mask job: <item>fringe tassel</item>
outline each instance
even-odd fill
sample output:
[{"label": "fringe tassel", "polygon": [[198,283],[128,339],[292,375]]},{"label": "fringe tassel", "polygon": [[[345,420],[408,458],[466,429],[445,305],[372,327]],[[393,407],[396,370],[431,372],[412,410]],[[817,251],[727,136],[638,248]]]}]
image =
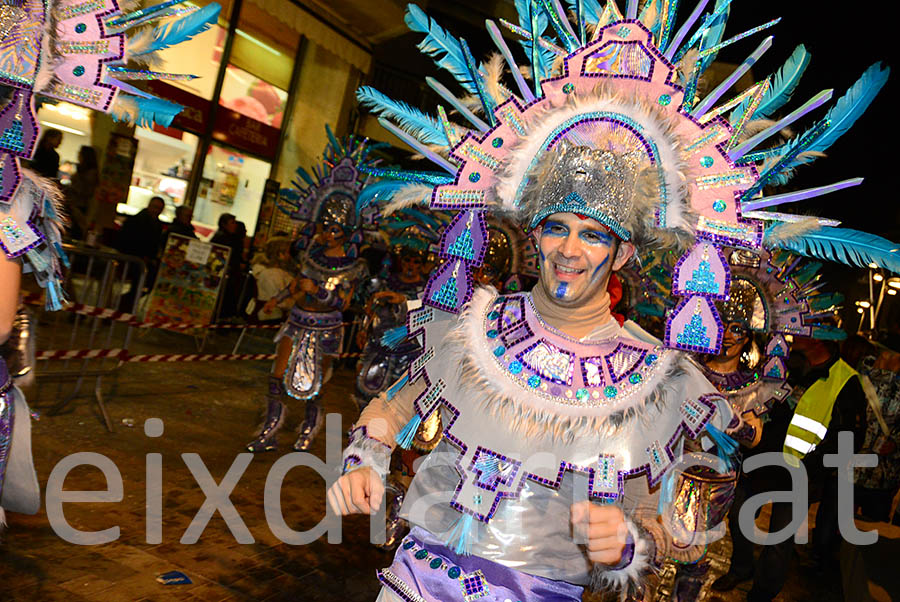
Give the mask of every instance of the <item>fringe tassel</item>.
[{"label": "fringe tassel", "polygon": [[395,438],[395,440],[400,447],[404,449],[410,449],[414,438],[417,431],[422,422],[422,418],[416,413],[413,417],[398,434]]},{"label": "fringe tassel", "polygon": [[663,516],[666,506],[674,501],[674,489],[675,483],[674,470],[670,470],[665,475],[661,484],[660,493],[658,504],[658,514]]},{"label": "fringe tassel", "polygon": [[56,311],[63,309],[62,298],[62,291],[56,281],[51,279],[47,283],[46,289],[47,293],[46,303],[45,305],[47,310]]},{"label": "fringe tassel", "polygon": [[709,422],[706,426],[706,430],[715,443],[717,450],[717,454],[729,470],[732,466],[732,458],[739,448],[738,444],[728,435]]},{"label": "fringe tassel", "polygon": [[384,333],[381,339],[381,344],[391,349],[395,349],[402,342],[408,337],[409,333],[408,329],[406,325],[402,325],[388,330]]},{"label": "fringe tassel", "polygon": [[453,549],[456,554],[461,555],[469,555],[473,543],[475,538],[475,518],[471,514],[463,513],[459,519],[455,522],[452,530],[446,541],[447,545]]},{"label": "fringe tassel", "polygon": [[389,401],[408,383],[409,379],[409,375],[407,374],[395,383],[387,390],[386,395],[387,400]]}]

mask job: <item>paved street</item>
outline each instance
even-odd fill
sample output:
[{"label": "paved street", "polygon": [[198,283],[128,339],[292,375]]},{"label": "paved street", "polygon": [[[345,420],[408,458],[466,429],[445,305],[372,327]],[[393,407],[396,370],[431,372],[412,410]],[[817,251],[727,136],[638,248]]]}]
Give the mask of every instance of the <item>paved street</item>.
[{"label": "paved street", "polygon": [[[187,363],[126,364],[113,393],[109,381],[105,386],[115,432],[106,432],[90,398],[77,399],[66,414],[43,417],[33,425],[35,461],[43,489],[54,466],[68,454],[87,451],[106,455],[119,469],[125,486],[121,502],[64,504],[65,519],[76,529],[91,531],[118,526],[121,534],[116,542],[97,546],[77,546],[62,540],[50,527],[45,507],[37,516],[8,515],[9,525],[0,549],[0,600],[302,600],[306,601],[373,600],[377,592],[374,570],[389,563],[389,555],[368,544],[368,519],[356,517],[344,521],[343,545],[329,545],[323,537],[309,545],[291,546],[280,542],[267,527],[261,499],[267,474],[282,452],[254,456],[230,497],[255,541],[239,544],[220,515],[214,514],[196,544],[182,544],[179,540],[206,499],[180,454],[197,453],[215,480],[220,482],[260,422],[259,407],[268,367],[266,362]],[[309,468],[293,468],[285,477],[281,500],[286,524],[299,531],[314,527],[324,515],[324,481]],[[162,544],[145,543],[145,455],[161,452],[163,468]],[[805,567],[802,553],[781,600],[840,601],[838,574],[814,578]],[[340,367],[325,396],[327,409],[344,414],[344,430],[355,416],[349,397],[353,381],[352,370]],[[104,490],[104,477],[95,467],[73,468],[65,483],[65,490]],[[138,352],[160,351],[175,345],[190,346],[188,336],[154,332],[137,343]],[[189,585],[162,585],[155,580],[160,573],[181,570],[194,582]],[[711,551],[716,577],[727,567],[728,541],[718,543]],[[301,412],[295,409],[280,440],[283,451],[289,449]],[[161,418],[166,429],[160,438],[145,437],[143,425],[147,418]],[[44,386],[34,404],[39,411],[53,402],[54,387]],[[705,600],[742,600],[748,584],[726,597],[704,596]],[[322,459],[325,455],[325,440],[321,436],[311,452]],[[266,351],[263,339],[248,343],[249,351]]]}]

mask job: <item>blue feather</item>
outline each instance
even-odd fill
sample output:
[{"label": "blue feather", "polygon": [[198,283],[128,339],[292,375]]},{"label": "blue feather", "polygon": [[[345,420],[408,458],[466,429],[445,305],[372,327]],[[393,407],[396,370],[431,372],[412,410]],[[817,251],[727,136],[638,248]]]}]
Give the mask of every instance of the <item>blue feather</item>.
[{"label": "blue feather", "polygon": [[[811,57],[803,45],[799,45],[777,73],[772,74],[770,89],[763,97],[758,107],[751,117],[756,118],[768,118],[789,101],[801,78],[809,64]],[[730,120],[733,125],[743,114],[751,99],[747,98],[732,111]]]},{"label": "blue feather", "polygon": [[900,274],[900,245],[873,234],[844,228],[822,227],[817,230],[792,238],[777,242],[775,246],[803,256],[837,262],[852,266],[865,267],[872,263],[896,273]]},{"label": "blue feather", "polygon": [[129,117],[133,118],[134,123],[142,127],[152,127],[154,122],[164,127],[170,126],[173,119],[183,108],[182,106],[159,98],[144,98],[132,95],[120,94],[120,98],[124,101],[132,102],[137,108],[137,115],[130,116],[121,112],[114,107],[111,114],[116,121],[129,121]]},{"label": "blue feather", "polygon": [[811,332],[813,338],[820,340],[842,341],[847,339],[847,333],[842,329],[828,325],[814,325]]},{"label": "blue feather", "polygon": [[458,40],[446,31],[415,4],[408,4],[404,20],[408,27],[413,31],[427,34],[418,47],[422,52],[432,57],[438,66],[451,72],[465,90],[471,93],[475,93],[475,87],[469,78],[465,60],[462,49]]},{"label": "blue feather", "polygon": [[[701,42],[700,47],[701,51],[712,47],[720,43],[723,38],[726,25],[730,11],[730,4],[731,0],[717,0],[714,12],[722,11],[712,22],[701,38]],[[713,53],[703,59],[699,68],[699,73],[703,74],[716,58],[717,53]]]},{"label": "blue feather", "polygon": [[[602,13],[602,8],[597,0],[581,0],[583,13],[586,22],[596,26]],[[577,0],[567,0],[568,7],[573,13],[577,11]],[[517,11],[522,0],[516,0]],[[528,1],[524,2],[527,10]],[[521,13],[520,14],[520,25],[522,24]]]},{"label": "blue feather", "polygon": [[312,187],[316,187],[316,183],[305,169],[301,167],[298,167],[295,172],[296,174],[302,178],[305,183]]},{"label": "blue feather", "polygon": [[859,79],[826,115],[824,119],[832,121],[829,130],[810,147],[811,151],[823,152],[847,131],[866,110],[887,81],[891,69],[879,62],[870,66]]},{"label": "blue feather", "polygon": [[827,129],[811,143],[807,149],[797,157],[782,167],[779,174],[770,180],[769,184],[782,185],[788,182],[794,173],[795,167],[813,162],[818,157],[814,153],[824,152],[839,138],[850,129],[855,122],[867,109],[887,81],[890,71],[887,67],[882,68],[882,63],[876,63],[869,67],[855,84],[837,102],[829,111],[823,119],[781,147],[783,151],[780,156],[785,156],[794,151],[806,135],[829,121]]},{"label": "blue feather", "polygon": [[389,200],[397,191],[410,185],[410,182],[402,180],[384,180],[366,186],[359,194],[357,198],[357,211],[359,211],[372,204],[372,203]]},{"label": "blue feather", "polygon": [[217,3],[212,3],[184,17],[163,26],[154,29],[151,34],[152,40],[146,47],[132,54],[139,56],[158,51],[178,44],[191,39],[195,35],[208,29],[210,25],[217,22],[221,7]]},{"label": "blue feather", "polygon": [[402,101],[396,101],[369,86],[363,86],[357,90],[357,98],[362,105],[370,108],[379,115],[393,119],[405,130],[422,142],[429,144],[449,145],[449,142],[439,121]]},{"label": "blue feather", "polygon": [[333,152],[340,156],[344,156],[346,154],[343,147],[337,138],[334,134],[330,126],[327,123],[325,126],[327,136],[331,145]]},{"label": "blue feather", "polygon": [[[537,66],[535,66],[538,73],[538,78],[548,78],[551,74],[552,68],[556,55],[551,51],[539,45],[538,50],[539,61]],[[519,19],[519,26],[529,31],[531,30],[531,23],[530,10],[532,0],[515,0],[515,4]],[[538,36],[542,36],[549,25],[549,20],[545,12],[538,7],[534,7],[538,12]],[[521,40],[520,43],[529,59],[532,55],[532,46],[530,40]],[[586,3],[585,8],[585,14],[588,15],[588,7]],[[595,21],[599,20],[599,13],[597,13],[598,17]]]}]

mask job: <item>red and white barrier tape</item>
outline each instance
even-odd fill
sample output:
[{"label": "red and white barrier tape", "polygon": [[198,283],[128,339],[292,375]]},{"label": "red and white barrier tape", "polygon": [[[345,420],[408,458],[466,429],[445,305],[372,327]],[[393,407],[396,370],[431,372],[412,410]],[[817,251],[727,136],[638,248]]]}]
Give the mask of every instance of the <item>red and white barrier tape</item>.
[{"label": "red and white barrier tape", "polygon": [[[141,320],[138,316],[129,313],[77,303],[71,303],[64,307],[63,311],[125,323],[135,327],[144,328],[156,328],[173,330],[202,329],[241,329],[245,328],[264,329],[279,329],[282,324],[213,324],[189,323],[166,321],[150,322]],[[33,305],[43,305],[43,299],[41,295],[31,294],[24,297],[24,302]]]}]

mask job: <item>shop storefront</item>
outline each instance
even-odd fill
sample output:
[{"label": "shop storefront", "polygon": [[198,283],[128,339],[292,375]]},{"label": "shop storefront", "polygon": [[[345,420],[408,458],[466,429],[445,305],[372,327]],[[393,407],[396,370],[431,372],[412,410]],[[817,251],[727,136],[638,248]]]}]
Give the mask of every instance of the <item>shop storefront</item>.
[{"label": "shop storefront", "polygon": [[[257,224],[264,193],[279,184],[288,185],[297,166],[317,162],[325,145],[324,125],[328,123],[339,131],[346,126],[353,103],[353,91],[369,67],[370,56],[365,48],[322,23],[303,9],[287,0],[218,0],[223,7],[218,24],[189,41],[163,51],[158,70],[198,75],[197,79],[149,82],[150,92],[186,107],[169,127],[135,128],[123,135],[121,128],[115,128],[117,139],[110,138],[111,125],[105,124],[106,135],[98,135],[95,120],[109,118],[63,103],[42,105],[37,115],[44,127],[55,127],[65,133],[60,152],[63,175],[74,170],[80,146],[93,144],[102,158],[114,142],[119,149],[131,145],[133,153],[117,167],[119,179],[124,170],[126,180],[100,196],[121,215],[135,214],[154,196],[164,197],[167,206],[162,219],[171,219],[177,206],[187,204],[194,208],[194,226],[202,237],[211,236],[222,213],[231,213],[246,225],[249,237],[261,230]],[[206,0],[196,0],[185,5],[204,5]],[[275,221],[266,218],[262,230]],[[130,183],[126,178],[131,165]]]}]

